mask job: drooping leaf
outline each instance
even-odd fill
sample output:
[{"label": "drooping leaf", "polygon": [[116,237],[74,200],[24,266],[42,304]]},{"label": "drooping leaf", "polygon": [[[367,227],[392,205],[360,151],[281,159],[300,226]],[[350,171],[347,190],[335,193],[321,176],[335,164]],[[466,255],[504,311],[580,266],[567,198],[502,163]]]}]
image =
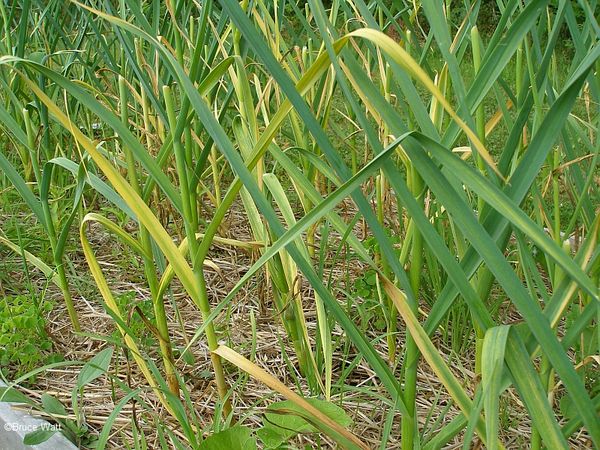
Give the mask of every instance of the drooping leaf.
[{"label": "drooping leaf", "polygon": [[36,445],[45,442],[58,432],[58,430],[52,429],[42,428],[31,432],[26,435],[23,440],[23,444],[28,445]]}]

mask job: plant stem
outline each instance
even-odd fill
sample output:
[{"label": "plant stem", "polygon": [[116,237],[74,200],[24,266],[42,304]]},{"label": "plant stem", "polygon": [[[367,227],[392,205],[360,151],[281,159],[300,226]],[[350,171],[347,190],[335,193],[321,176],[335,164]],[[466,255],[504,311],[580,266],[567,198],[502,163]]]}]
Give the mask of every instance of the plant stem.
[{"label": "plant stem", "polygon": [[[179,397],[179,384],[176,372],[169,332],[167,316],[165,311],[164,298],[158,294],[158,281],[152,257],[152,244],[148,231],[143,225],[139,224],[139,237],[140,243],[145,252],[143,257],[144,263],[144,271],[150,290],[156,323],[156,327],[159,334],[159,344],[165,368],[165,374],[170,391],[175,395]],[[127,165],[127,174],[130,183],[138,195],[141,195],[141,189],[137,175],[135,160],[131,151],[127,146],[123,146]],[[119,76],[119,88],[121,111],[121,119],[124,125],[128,126],[127,93],[125,79]]]},{"label": "plant stem", "polygon": [[[402,417],[401,432],[402,440],[401,444],[403,450],[412,450],[414,447],[415,438],[418,434],[415,414],[416,410],[417,370],[419,355],[419,350],[414,340],[408,331],[406,333],[406,347],[404,367],[404,371],[405,401],[409,416]],[[419,298],[419,294],[422,266],[423,241],[421,233],[414,227],[411,245],[411,252],[409,277],[412,289],[417,299]],[[410,175],[411,179],[411,189],[413,194],[422,206],[423,202],[423,181],[415,168],[411,165]],[[413,314],[418,318],[418,303],[410,305]]]},{"label": "plant stem", "polygon": [[[196,230],[193,225],[191,209],[196,206],[191,204],[191,196],[189,191],[188,174],[184,149],[180,140],[180,136],[173,135],[173,146],[179,178],[181,195],[183,204],[183,218],[190,251],[192,267],[199,288],[198,298],[192,299],[200,309],[203,320],[207,324],[205,330],[216,382],[219,396],[223,403],[223,417],[229,416],[232,410],[230,401],[227,397],[228,388],[222,366],[221,358],[213,352],[219,346],[213,323],[209,321],[211,309],[208,297],[203,269],[204,256],[198,253],[198,242],[196,236]],[[169,124],[173,134],[177,127],[177,121],[173,98],[169,86],[164,86],[163,91]]]}]

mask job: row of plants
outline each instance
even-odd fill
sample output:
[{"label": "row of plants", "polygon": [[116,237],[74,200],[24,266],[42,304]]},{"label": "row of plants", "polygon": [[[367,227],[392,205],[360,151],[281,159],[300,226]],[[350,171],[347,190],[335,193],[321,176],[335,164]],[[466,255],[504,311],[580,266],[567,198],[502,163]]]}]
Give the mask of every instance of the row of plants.
[{"label": "row of plants", "polygon": [[[599,295],[598,144],[600,69],[596,2],[498,0],[496,24],[480,36],[477,17],[485,16],[481,2],[406,2],[311,0],[306,2],[109,0],[59,1],[24,0],[0,5],[3,28],[0,63],[1,178],[6,215],[23,214],[43,237],[45,248],[27,244],[28,227],[2,220],[2,253],[23,259],[25,271],[38,270],[62,297],[74,335],[88,336],[77,307],[81,288],[73,261],[84,257],[95,298],[110,317],[117,333],[102,338],[107,346],[82,368],[70,407],[79,419],[64,423],[65,407],[46,396],[41,402],[80,445],[106,447],[115,419],[129,402],[138,402],[155,421],[154,428],[162,448],[276,448],[320,432],[323,447],[332,443],[349,448],[440,448],[452,442],[482,442],[488,448],[502,448],[509,438],[500,421],[502,399],[511,392],[527,415],[531,448],[569,448],[577,438],[600,446],[597,320]],[[0,356],[3,365],[22,364],[10,386],[16,386],[47,369],[77,364],[52,355],[49,343],[21,351],[15,330],[28,330],[47,342],[45,318],[52,315],[48,300],[38,300],[29,282],[29,296],[3,296]],[[284,333],[281,347],[296,385],[286,385],[259,363],[256,338],[237,349],[229,316],[240,292],[260,277],[268,290],[266,306]],[[122,395],[94,444],[85,440],[77,401],[85,386],[103,374],[120,384],[112,374],[113,346],[126,353],[139,374],[134,388],[121,383]],[[341,394],[358,389],[348,377],[362,361],[374,375],[359,388],[362,395],[386,405],[377,441],[361,439],[360,424],[344,407]],[[111,237],[108,245],[131,253],[123,272],[138,271],[148,300],[116,292],[92,238],[100,229]],[[249,268],[221,298],[211,297],[206,273],[218,267],[211,257],[217,244],[254,257]],[[201,416],[183,370],[208,351],[214,388],[215,417]],[[266,406],[261,428],[249,426],[235,404],[249,377],[286,399]],[[419,408],[419,368],[425,365],[436,375],[447,405],[460,412],[450,421],[429,421],[436,407]],[[179,315],[181,292],[194,304],[198,325],[190,335]],[[447,346],[474,371],[473,380],[461,380],[448,360]],[[225,223],[233,212],[242,216],[250,238],[227,234]],[[133,425],[137,448],[144,448],[146,430]],[[143,400],[149,390],[169,419]],[[28,442],[45,440],[50,433],[36,433]],[[175,343],[174,325],[187,340]],[[23,301],[32,301],[36,308],[23,310]],[[247,320],[256,331],[256,318],[250,313]],[[19,397],[13,388],[3,395]]]}]

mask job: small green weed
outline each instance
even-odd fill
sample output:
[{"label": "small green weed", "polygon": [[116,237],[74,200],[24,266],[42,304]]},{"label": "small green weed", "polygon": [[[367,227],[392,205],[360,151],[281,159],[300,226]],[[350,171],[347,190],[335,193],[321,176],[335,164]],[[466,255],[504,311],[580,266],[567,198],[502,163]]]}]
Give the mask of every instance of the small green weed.
[{"label": "small green weed", "polygon": [[[136,292],[129,291],[115,296],[116,302],[122,312],[124,312],[125,317],[129,317],[128,326],[132,334],[140,339],[141,344],[147,347],[153,346],[156,342],[150,331],[140,316],[140,311],[144,318],[150,321],[154,321],[154,314],[151,300],[140,301],[136,302]],[[117,340],[121,338],[120,332],[115,330],[112,337]]]},{"label": "small green weed", "polygon": [[0,302],[0,363],[2,375],[9,378],[18,377],[39,366],[62,360],[61,356],[52,352],[52,343],[45,330],[46,322],[45,316],[52,308],[52,304],[46,300],[36,301],[30,297],[21,295],[17,296],[4,296]]},{"label": "small green weed", "polygon": [[[305,412],[291,401],[287,400],[270,404],[263,417],[263,426],[257,431],[255,437],[251,429],[245,426],[237,425],[228,429],[209,436],[200,446],[201,450],[228,448],[232,450],[257,449],[257,436],[266,449],[281,449],[288,448],[288,442],[300,434],[314,434],[319,431],[305,418]],[[309,398],[307,401],[314,407],[342,426],[347,427],[351,425],[352,421],[342,408],[334,404],[321,399]]]}]

